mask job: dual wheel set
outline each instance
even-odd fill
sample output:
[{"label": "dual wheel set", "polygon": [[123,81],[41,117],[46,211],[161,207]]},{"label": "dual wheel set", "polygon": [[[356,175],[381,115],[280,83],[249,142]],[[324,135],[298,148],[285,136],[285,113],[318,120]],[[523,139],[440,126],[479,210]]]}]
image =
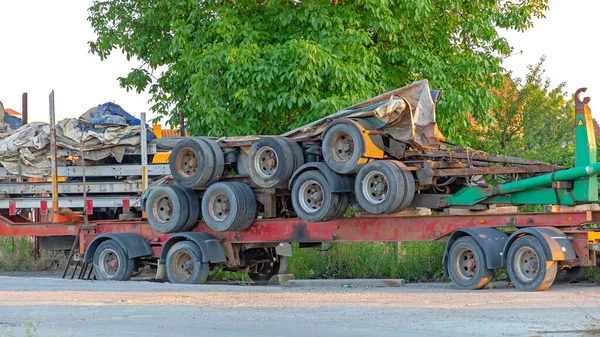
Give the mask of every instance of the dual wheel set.
[{"label": "dual wheel set", "polygon": [[[587,272],[587,267],[579,266],[558,270],[559,265],[557,261],[548,260],[548,257],[539,239],[531,235],[525,235],[518,238],[511,244],[505,257],[504,264],[511,282],[518,290],[531,291],[542,291],[547,289],[556,281],[572,282],[584,279]],[[454,241],[449,249],[445,267],[452,281],[458,286],[465,289],[480,289],[485,287],[492,279],[495,270],[486,268],[485,252],[472,236],[463,236]]]},{"label": "dual wheel set", "polygon": [[[149,222],[156,231],[163,233],[189,231],[200,216],[214,231],[242,231],[251,225],[259,210],[255,190],[289,197],[294,213],[304,220],[312,222],[328,221],[341,217],[350,203],[358,204],[367,212],[374,214],[388,214],[400,212],[411,204],[415,191],[415,180],[411,171],[399,161],[384,159],[382,136],[366,134],[367,122],[348,121],[334,124],[325,130],[321,142],[310,141],[302,144],[286,137],[261,137],[249,147],[221,147],[215,139],[200,137],[185,139],[175,145],[169,159],[170,170],[176,184],[161,185],[151,190],[145,204]],[[380,152],[379,160],[366,157],[368,147]],[[248,184],[234,181],[237,176],[241,177],[250,176],[252,189]],[[224,175],[228,176],[227,182],[222,180]]]}]

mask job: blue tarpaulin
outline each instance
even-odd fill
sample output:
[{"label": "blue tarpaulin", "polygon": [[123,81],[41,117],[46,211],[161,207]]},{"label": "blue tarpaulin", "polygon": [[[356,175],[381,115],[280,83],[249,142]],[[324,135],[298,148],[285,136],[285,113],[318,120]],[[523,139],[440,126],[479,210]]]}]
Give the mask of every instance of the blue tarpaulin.
[{"label": "blue tarpaulin", "polygon": [[91,113],[89,120],[90,123],[100,125],[104,125],[108,124],[115,125],[140,125],[141,121],[124,110],[122,107],[114,103],[108,102],[103,104],[99,105],[96,111]]}]

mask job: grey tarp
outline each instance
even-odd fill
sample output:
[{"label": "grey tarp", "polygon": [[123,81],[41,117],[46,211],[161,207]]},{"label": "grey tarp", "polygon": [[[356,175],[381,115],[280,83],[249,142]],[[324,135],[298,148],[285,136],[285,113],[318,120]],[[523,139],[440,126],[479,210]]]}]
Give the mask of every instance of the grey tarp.
[{"label": "grey tarp", "polygon": [[282,135],[293,138],[300,138],[319,135],[329,123],[338,118],[366,118],[378,128],[384,131],[397,140],[408,143],[416,147],[439,148],[439,141],[444,140],[444,136],[440,133],[437,127],[435,113],[435,104],[431,96],[431,91],[427,80],[421,80],[404,87],[388,92],[347,108],[343,110],[301,127],[286,133]]},{"label": "grey tarp", "polygon": [[[143,129],[141,125],[91,125],[84,118],[89,115],[89,111],[79,119],[69,118],[57,122],[57,145],[59,149],[71,150],[78,154],[83,136],[83,143],[84,159],[96,161],[110,157],[114,157],[117,162],[121,162],[127,149],[133,149],[141,143],[141,138],[140,134]],[[0,163],[12,174],[20,175],[28,177],[41,177],[51,175],[51,162],[47,156],[50,152],[50,124],[41,122],[34,122],[21,127],[0,141]]]}]

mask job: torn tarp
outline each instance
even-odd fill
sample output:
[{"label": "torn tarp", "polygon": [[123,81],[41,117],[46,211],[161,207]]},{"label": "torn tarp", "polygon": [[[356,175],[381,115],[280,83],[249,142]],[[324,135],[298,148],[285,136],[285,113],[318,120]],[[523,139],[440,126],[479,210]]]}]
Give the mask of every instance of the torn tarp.
[{"label": "torn tarp", "polygon": [[409,144],[414,147],[439,148],[441,140],[445,139],[437,127],[435,115],[435,103],[427,80],[421,80],[404,87],[382,94],[311,123],[286,133],[282,136],[294,138],[311,137],[321,134],[327,125],[337,118],[364,118],[370,121],[375,127],[388,133],[392,138]]},{"label": "torn tarp", "polygon": [[[97,161],[113,156],[117,162],[121,162],[127,149],[132,150],[141,144],[141,132],[147,132],[149,141],[155,137],[148,127],[142,128],[139,120],[126,112],[119,106],[113,103],[105,103],[89,110],[78,119],[69,118],[58,121],[56,129],[57,145],[58,149],[65,149],[78,153],[82,144],[85,160]],[[50,159],[46,156],[50,153],[50,127],[48,123],[37,122],[25,125],[12,132],[8,137],[0,141],[0,162],[12,174],[30,177],[39,177],[48,176],[51,171]]]}]

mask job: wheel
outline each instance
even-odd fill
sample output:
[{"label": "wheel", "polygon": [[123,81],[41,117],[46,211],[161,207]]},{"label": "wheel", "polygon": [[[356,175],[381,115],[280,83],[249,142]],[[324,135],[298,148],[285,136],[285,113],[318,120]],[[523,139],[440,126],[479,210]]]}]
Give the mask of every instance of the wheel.
[{"label": "wheel", "polygon": [[207,144],[210,148],[212,153],[214,166],[212,172],[211,177],[205,185],[206,187],[220,180],[223,174],[224,170],[224,154],[222,149],[217,143],[215,139],[206,138],[198,138],[199,141],[202,141]]},{"label": "wheel", "polygon": [[332,193],[328,182],[321,172],[314,170],[304,172],[297,177],[292,187],[292,202],[294,210],[298,216],[304,220],[312,222],[328,221],[334,218],[340,211],[340,195],[337,193]]},{"label": "wheel", "polygon": [[355,125],[348,123],[339,123],[332,126],[325,131],[322,144],[323,157],[326,164],[334,171],[341,174],[349,174],[354,173],[359,169],[360,165],[367,161],[362,156],[365,151],[365,144],[360,130]]},{"label": "wheel", "polygon": [[288,256],[277,256],[277,260],[270,262],[260,263],[252,267],[252,272],[247,273],[250,279],[256,283],[263,284],[268,282],[273,276],[286,273],[287,268]]},{"label": "wheel", "polygon": [[190,212],[188,202],[188,198],[185,193],[180,187],[173,185],[161,185],[151,190],[146,202],[147,218],[152,228],[159,233],[174,233],[182,230],[188,220]]},{"label": "wheel", "polygon": [[172,246],[167,253],[166,264],[166,272],[169,282],[176,284],[200,284],[205,282],[209,273],[209,266],[208,262],[202,262],[202,254],[200,248],[194,243],[190,241],[181,241]]},{"label": "wheel", "polygon": [[361,168],[358,173],[355,180],[355,195],[361,207],[370,213],[377,214],[388,214],[398,212],[409,205],[412,200],[414,193],[414,180],[410,181],[404,173],[402,167],[389,161],[380,160],[368,163]]},{"label": "wheel", "polygon": [[507,257],[507,269],[510,280],[519,290],[534,291],[542,291],[547,289],[552,285],[557,273],[557,265],[556,261],[548,261],[547,257],[539,240],[530,234],[519,238],[510,246]]},{"label": "wheel", "polygon": [[558,271],[555,282],[572,283],[581,281],[585,280],[589,269],[589,267],[585,266],[573,266],[575,267],[566,268]]},{"label": "wheel", "polygon": [[465,236],[456,240],[450,248],[447,262],[447,269],[450,277],[454,284],[461,288],[473,290],[485,287],[490,281],[494,271],[487,268],[485,262],[485,256],[483,250],[475,240],[469,236]]},{"label": "wheel", "polygon": [[169,158],[169,165],[172,176],[181,186],[190,188],[197,187],[202,187],[207,185],[213,176],[215,168],[215,159],[211,148],[206,141],[199,139],[187,139],[178,142],[173,149]]},{"label": "wheel", "polygon": [[237,231],[242,230],[250,226],[254,220],[256,213],[256,200],[252,191],[248,194],[249,187],[243,183],[233,182],[219,182],[209,187],[206,191],[202,200],[202,212],[204,220],[210,228],[216,231]]},{"label": "wheel", "polygon": [[249,173],[252,180],[258,186],[265,188],[285,188],[295,168],[295,157],[292,148],[288,142],[282,138],[278,137],[267,137],[260,139],[251,146],[249,153],[250,164],[249,167]]},{"label": "wheel", "polygon": [[189,212],[189,215],[185,223],[179,232],[185,232],[192,231],[196,225],[200,216],[200,206],[199,199],[194,190],[187,188],[182,188],[182,190],[185,194],[187,201],[188,208]]},{"label": "wheel", "polygon": [[126,252],[118,243],[113,240],[106,240],[99,245],[94,253],[93,262],[94,272],[98,280],[123,281],[129,280],[132,276],[135,265],[135,259],[128,259]]}]

